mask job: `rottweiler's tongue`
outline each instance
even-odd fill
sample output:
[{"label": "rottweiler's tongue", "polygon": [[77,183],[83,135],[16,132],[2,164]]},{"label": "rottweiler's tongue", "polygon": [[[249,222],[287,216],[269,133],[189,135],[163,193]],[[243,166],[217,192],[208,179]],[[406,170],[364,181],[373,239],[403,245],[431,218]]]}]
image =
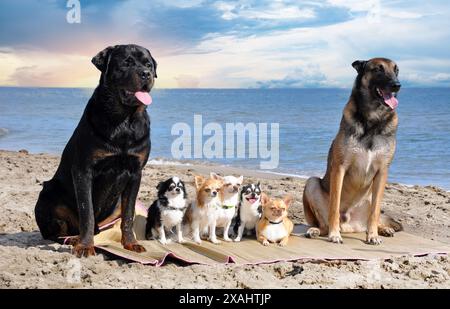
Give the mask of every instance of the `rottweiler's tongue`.
[{"label": "rottweiler's tongue", "polygon": [[382,92],[384,101],[393,111],[398,105],[398,101],[397,99],[392,93],[388,92]]},{"label": "rottweiler's tongue", "polygon": [[135,95],[136,98],[141,102],[146,105],[150,105],[152,102],[152,98],[148,92],[136,92]]}]

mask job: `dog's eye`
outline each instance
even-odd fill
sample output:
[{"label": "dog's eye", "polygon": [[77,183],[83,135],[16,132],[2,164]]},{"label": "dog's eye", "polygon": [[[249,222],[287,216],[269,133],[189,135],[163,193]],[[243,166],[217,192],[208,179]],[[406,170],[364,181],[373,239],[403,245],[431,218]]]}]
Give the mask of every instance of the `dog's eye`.
[{"label": "dog's eye", "polygon": [[147,67],[151,68],[152,67],[152,63],[150,62],[148,62],[144,65]]},{"label": "dog's eye", "polygon": [[397,65],[394,67],[395,74],[398,75],[399,73],[399,69]]},{"label": "dog's eye", "polygon": [[211,190],[212,189],[207,188],[206,187],[205,192],[209,193]]}]

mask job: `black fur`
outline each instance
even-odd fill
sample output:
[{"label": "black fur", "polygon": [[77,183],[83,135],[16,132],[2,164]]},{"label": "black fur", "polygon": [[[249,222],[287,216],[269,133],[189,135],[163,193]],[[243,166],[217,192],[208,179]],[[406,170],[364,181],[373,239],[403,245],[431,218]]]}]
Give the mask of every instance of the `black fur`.
[{"label": "black fur", "polygon": [[[261,193],[260,183],[259,181],[256,185],[254,184],[249,184],[242,187],[239,197],[239,205],[237,214],[234,225],[233,230],[233,231],[236,235],[241,224],[240,211],[243,199],[243,194],[247,192],[247,190],[251,190],[249,191],[252,195],[252,197],[259,197]],[[262,206],[258,206],[258,211],[261,215],[262,213]]]},{"label": "black fur", "polygon": [[[383,71],[378,71],[372,72],[372,77],[367,88],[363,87],[362,83],[362,79],[368,70],[374,70],[369,61],[365,61],[357,60],[352,65],[358,72],[351,95],[356,105],[356,110],[353,115],[351,123],[343,119],[343,124],[346,132],[365,144],[367,149],[371,149],[373,145],[373,138],[378,135],[382,135],[386,137],[395,137],[396,132],[396,128],[390,129],[389,123],[391,123],[396,114],[392,112],[389,108],[385,106],[383,99],[378,96],[376,92],[376,88],[392,88],[394,84],[397,92],[400,88],[400,84],[398,80],[398,67],[394,75]],[[389,63],[389,59],[380,58]],[[371,117],[377,113],[378,117]]]},{"label": "black fur", "polygon": [[[378,69],[379,66],[369,61],[365,61],[357,60],[352,65],[358,73],[351,94],[350,101],[354,101],[356,109],[348,118],[342,117],[339,129],[344,131],[347,140],[353,138],[359,141],[367,150],[371,150],[376,140],[383,139],[386,143],[391,140],[396,140],[397,125],[393,121],[397,114],[384,104],[384,100],[376,92],[376,88],[391,89],[392,91],[399,92],[401,86],[398,77],[399,70],[396,65],[394,72],[388,72]],[[320,182],[321,187],[326,191],[329,191],[330,182],[329,175],[331,170],[332,156],[335,141],[333,141],[328,153],[328,160],[327,171],[324,177]],[[365,74],[372,74],[367,86],[362,85]],[[393,62],[391,60],[384,58],[377,59],[387,63]]]},{"label": "black fur", "polygon": [[[171,209],[166,193],[170,192],[174,190],[178,190],[182,195],[184,200],[188,199],[187,198],[187,194],[184,182],[180,179],[178,183],[174,182],[173,178],[170,178],[165,181],[161,182],[157,185],[158,193],[157,199],[152,203],[148,210],[147,220],[146,225],[146,239],[151,239],[155,236],[152,233],[152,229],[161,227],[161,212],[165,209]],[[186,207],[180,210],[184,214]]]},{"label": "black fur", "polygon": [[156,63],[148,50],[137,45],[119,45],[103,50],[92,59],[92,63],[101,71],[100,81],[86,107],[79,123],[63,152],[59,166],[53,178],[44,184],[35,208],[36,220],[42,235],[45,239],[57,240],[61,236],[79,235],[80,245],[92,248],[94,234],[98,232],[98,224],[112,215],[116,208],[122,208],[122,242],[124,246],[136,243],[132,231],[135,203],[141,180],[142,170],[146,163],[150,152],[150,123],[145,104],[141,104],[131,93],[139,91],[150,91],[153,86],[156,75]]}]

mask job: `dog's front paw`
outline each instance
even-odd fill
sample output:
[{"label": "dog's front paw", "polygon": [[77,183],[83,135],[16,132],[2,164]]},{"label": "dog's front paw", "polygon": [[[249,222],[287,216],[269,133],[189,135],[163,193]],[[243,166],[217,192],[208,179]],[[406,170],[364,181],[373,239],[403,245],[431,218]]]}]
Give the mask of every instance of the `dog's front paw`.
[{"label": "dog's front paw", "polygon": [[262,245],[264,246],[268,246],[269,245],[269,241],[265,239],[265,240],[262,241]]},{"label": "dog's front paw", "polygon": [[196,244],[200,245],[202,242],[203,241],[199,238],[194,238],[193,240]]},{"label": "dog's front paw", "polygon": [[146,250],[143,246],[138,244],[139,243],[131,243],[127,244],[124,244],[123,247],[127,250],[139,253],[146,252]]},{"label": "dog's front paw", "polygon": [[95,256],[96,254],[95,250],[93,245],[91,245],[87,246],[80,243],[78,243],[73,247],[72,252],[75,255],[79,258],[84,257]]},{"label": "dog's front paw", "polygon": [[229,242],[233,241],[232,240],[232,239],[228,237],[224,237],[224,241]]},{"label": "dog's front paw", "polygon": [[234,242],[240,242],[241,240],[241,238],[240,237],[236,237],[234,240]]},{"label": "dog's front paw", "polygon": [[373,235],[375,236],[369,236],[368,234],[367,238],[366,243],[372,245],[378,245],[382,244],[382,239],[377,235],[378,236]]},{"label": "dog's front paw", "polygon": [[278,244],[278,245],[282,247],[283,247],[287,246],[288,242],[288,240],[286,239],[281,240]]},{"label": "dog's front paw", "polygon": [[343,240],[339,232],[335,233],[330,233],[328,237],[328,240],[333,243],[340,244],[344,243],[343,242]]},{"label": "dog's front paw", "polygon": [[187,242],[183,239],[185,238],[179,238],[177,241],[177,243],[182,244],[183,244]]},{"label": "dog's front paw", "polygon": [[165,238],[163,239],[159,239],[159,241],[162,245],[166,245],[171,243],[171,240],[169,239],[165,239]]},{"label": "dog's front paw", "polygon": [[70,245],[74,247],[78,245],[81,241],[79,236],[73,236],[75,237],[70,237],[65,240],[64,243],[66,245]]},{"label": "dog's front paw", "polygon": [[393,228],[389,227],[382,227],[378,228],[378,234],[385,237],[394,237],[395,231]]},{"label": "dog's front paw", "polygon": [[309,228],[305,234],[305,237],[310,238],[316,238],[320,236],[320,229],[315,227],[310,227],[312,228]]},{"label": "dog's front paw", "polygon": [[215,238],[208,239],[211,240],[209,241],[215,244],[220,244],[221,242],[221,241]]}]

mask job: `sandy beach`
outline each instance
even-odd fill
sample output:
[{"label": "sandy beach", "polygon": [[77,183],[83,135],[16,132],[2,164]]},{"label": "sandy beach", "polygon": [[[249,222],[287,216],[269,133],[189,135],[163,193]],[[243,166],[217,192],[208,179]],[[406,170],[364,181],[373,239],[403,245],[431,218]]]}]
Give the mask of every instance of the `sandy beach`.
[{"label": "sandy beach", "polygon": [[[449,256],[401,257],[383,261],[343,261],[287,262],[254,266],[219,265],[215,266],[196,265],[192,266],[181,266],[174,263],[158,268],[113,259],[103,254],[79,260],[81,267],[81,280],[77,282],[68,279],[75,259],[70,253],[70,247],[57,244],[43,240],[38,232],[34,217],[33,210],[43,182],[53,176],[59,161],[59,156],[21,152],[0,151],[0,207],[2,215],[0,219],[0,288],[209,288],[450,288],[450,261]],[[391,183],[387,186],[382,209],[403,223],[406,232],[450,244],[450,193],[433,186],[419,187]],[[192,182],[194,174],[206,174],[213,170],[223,174],[243,174],[246,182],[261,181],[264,190],[273,196],[281,196],[287,193],[293,194],[295,200],[289,216],[296,223],[305,222],[301,203],[305,179],[205,164],[173,165],[151,162],[145,169],[138,199],[148,207],[156,194],[155,186],[158,182],[176,174],[189,183],[189,195],[194,196]],[[367,278],[372,269],[378,270],[375,277]]]}]

